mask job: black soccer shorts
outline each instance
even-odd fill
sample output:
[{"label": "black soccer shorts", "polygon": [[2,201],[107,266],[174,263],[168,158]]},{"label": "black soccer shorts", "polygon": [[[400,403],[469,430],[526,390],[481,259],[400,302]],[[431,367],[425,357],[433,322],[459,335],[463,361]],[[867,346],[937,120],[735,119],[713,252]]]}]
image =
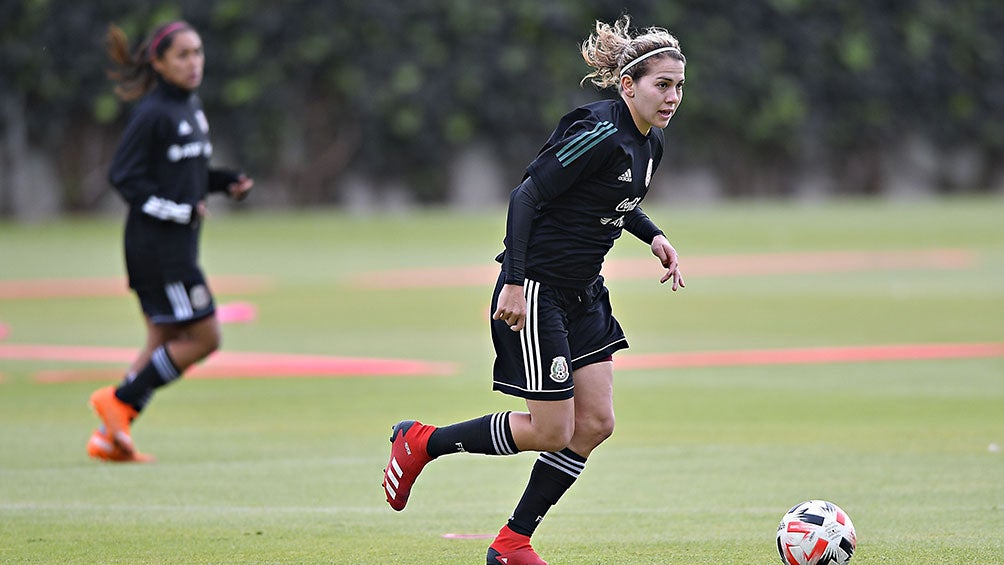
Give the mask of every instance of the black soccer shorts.
[{"label": "black soccer shorts", "polygon": [[[583,289],[562,288],[530,280],[524,282],[524,294],[527,300],[526,326],[519,332],[513,332],[503,320],[491,320],[491,333],[496,353],[493,374],[493,389],[514,396],[535,400],[563,400],[574,396],[573,370],[610,357],[615,351],[629,347],[621,327],[612,314],[608,291],[601,276],[591,286]],[[504,285],[505,274],[501,272],[493,294],[491,312],[496,310],[499,293]]]},{"label": "black soccer shorts", "polygon": [[148,285],[134,288],[144,313],[154,324],[190,323],[215,314],[214,298],[201,273],[196,277],[191,277],[185,281],[168,282],[161,286]]}]

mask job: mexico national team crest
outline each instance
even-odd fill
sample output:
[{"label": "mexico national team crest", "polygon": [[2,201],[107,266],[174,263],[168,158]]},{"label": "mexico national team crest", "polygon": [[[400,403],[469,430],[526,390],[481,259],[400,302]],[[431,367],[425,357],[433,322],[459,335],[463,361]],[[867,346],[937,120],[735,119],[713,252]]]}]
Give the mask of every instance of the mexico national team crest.
[{"label": "mexico national team crest", "polygon": [[566,381],[569,377],[569,370],[567,362],[563,356],[560,356],[553,359],[550,368],[550,377],[552,381],[560,383]]},{"label": "mexico national team crest", "polygon": [[189,297],[192,307],[197,310],[201,310],[207,308],[210,303],[210,294],[206,286],[200,284],[190,288]]}]

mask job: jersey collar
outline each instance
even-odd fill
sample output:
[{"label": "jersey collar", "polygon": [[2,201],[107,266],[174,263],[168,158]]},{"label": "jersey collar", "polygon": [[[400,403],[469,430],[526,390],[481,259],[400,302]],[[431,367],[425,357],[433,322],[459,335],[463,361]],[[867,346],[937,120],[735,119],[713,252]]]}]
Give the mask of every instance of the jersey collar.
[{"label": "jersey collar", "polygon": [[637,127],[626,103],[622,98],[618,97],[615,101],[616,105],[617,126],[620,131],[630,131],[634,139],[640,143],[645,143],[653,136],[654,125],[647,135],[640,132]]},{"label": "jersey collar", "polygon": [[157,74],[156,78],[158,87],[161,91],[165,93],[168,97],[183,100],[187,99],[193,95],[194,91],[184,89],[165,80],[161,75]]}]

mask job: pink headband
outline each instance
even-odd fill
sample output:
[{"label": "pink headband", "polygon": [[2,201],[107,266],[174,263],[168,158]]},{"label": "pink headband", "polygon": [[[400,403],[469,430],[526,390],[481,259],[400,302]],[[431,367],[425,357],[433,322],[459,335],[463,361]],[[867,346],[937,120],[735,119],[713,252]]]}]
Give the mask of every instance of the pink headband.
[{"label": "pink headband", "polygon": [[155,56],[157,47],[163,39],[172,33],[188,27],[186,23],[181,21],[177,21],[167,25],[152,40],[148,49],[148,54],[151,59]]}]

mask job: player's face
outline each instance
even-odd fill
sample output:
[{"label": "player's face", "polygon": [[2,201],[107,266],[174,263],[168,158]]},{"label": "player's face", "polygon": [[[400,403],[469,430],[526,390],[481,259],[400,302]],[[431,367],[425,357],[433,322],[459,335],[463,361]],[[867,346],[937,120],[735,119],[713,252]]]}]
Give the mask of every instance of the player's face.
[{"label": "player's face", "polygon": [[201,84],[204,66],[204,56],[203,47],[200,36],[194,30],[183,30],[174,34],[171,44],[160,58],[154,57],[152,63],[155,70],[168,82],[186,90],[195,90]]},{"label": "player's face", "polygon": [[664,55],[653,61],[645,75],[634,81],[627,77],[622,80],[622,89],[636,125],[641,132],[647,134],[652,127],[665,128],[677,110],[682,101],[685,76],[685,64],[681,61]]}]

